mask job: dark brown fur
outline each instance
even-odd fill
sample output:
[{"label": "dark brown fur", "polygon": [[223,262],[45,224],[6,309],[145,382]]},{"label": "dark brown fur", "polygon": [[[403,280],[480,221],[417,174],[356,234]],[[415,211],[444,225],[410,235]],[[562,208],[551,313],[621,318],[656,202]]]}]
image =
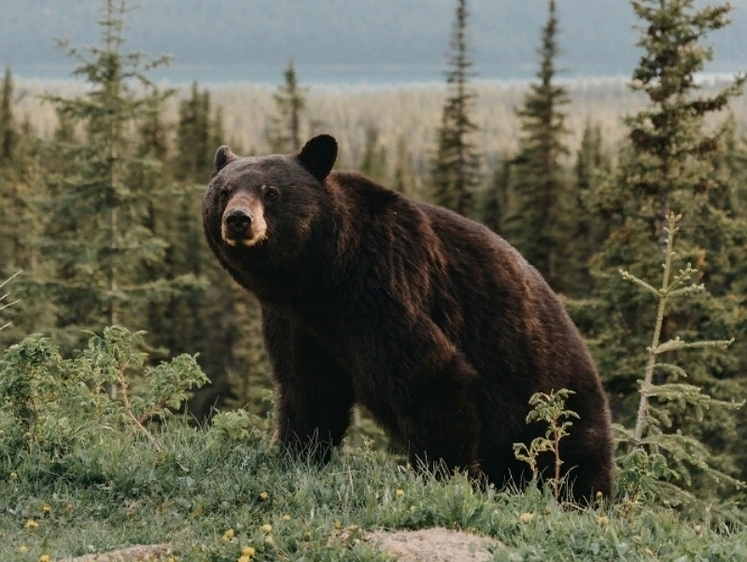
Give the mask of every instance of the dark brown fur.
[{"label": "dark brown fur", "polygon": [[[330,172],[336,156],[336,142],[325,135],[310,140],[299,155],[238,158],[223,146],[216,156],[216,173],[203,200],[204,228],[210,247],[235,280],[257,296],[262,306],[265,343],[270,356],[278,392],[278,439],[291,447],[337,446],[348,428],[353,402],[361,402],[397,440],[407,445],[412,462],[440,463],[481,473],[498,485],[527,478],[527,466],[515,460],[511,445],[535,438],[543,429],[524,423],[531,394],[567,388],[575,391],[567,406],[579,414],[562,445],[563,469],[570,472],[574,498],[589,499],[595,492],[610,493],[612,468],[610,426],[607,402],[588,351],[560,302],[539,274],[512,246],[483,226],[444,209],[410,200],[353,173]],[[260,202],[267,233],[262,241],[247,247],[240,242],[252,237],[252,225],[227,242],[223,237],[226,205],[238,194]],[[552,474],[552,455],[544,454],[541,468]]]}]

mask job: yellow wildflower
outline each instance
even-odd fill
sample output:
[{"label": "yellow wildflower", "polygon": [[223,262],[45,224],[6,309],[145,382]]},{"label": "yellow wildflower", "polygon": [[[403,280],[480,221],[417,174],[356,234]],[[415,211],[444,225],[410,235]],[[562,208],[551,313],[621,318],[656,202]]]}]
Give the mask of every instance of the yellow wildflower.
[{"label": "yellow wildflower", "polygon": [[282,520],[285,521],[289,521],[291,520],[291,516],[287,514],[286,514],[282,516]]},{"label": "yellow wildflower", "polygon": [[39,525],[35,520],[31,519],[30,519],[26,521],[25,526],[28,529],[36,529]]},{"label": "yellow wildflower", "polygon": [[39,557],[39,562],[50,562],[50,556],[46,554],[44,554]]},{"label": "yellow wildflower", "polygon": [[597,520],[600,525],[605,525],[609,522],[609,518],[605,515],[602,515],[597,517]]},{"label": "yellow wildflower", "polygon": [[28,547],[24,545],[21,546],[16,550],[20,553],[24,553],[28,552]]},{"label": "yellow wildflower", "polygon": [[269,546],[273,546],[274,544],[274,540],[272,536],[273,535],[267,535],[264,540],[264,543]]},{"label": "yellow wildflower", "polygon": [[265,524],[261,526],[261,531],[266,534],[268,534],[272,532],[272,525],[268,524]]},{"label": "yellow wildflower", "polygon": [[45,514],[50,514],[52,510],[51,508],[52,507],[47,504],[44,504],[42,507],[42,512]]},{"label": "yellow wildflower", "polygon": [[242,556],[245,556],[250,558],[256,555],[256,551],[253,547],[249,546],[245,546],[242,550],[241,552]]},{"label": "yellow wildflower", "polygon": [[251,560],[251,558],[249,556],[243,555],[237,559],[237,562],[250,562]]},{"label": "yellow wildflower", "polygon": [[519,518],[521,522],[525,523],[529,523],[533,520],[534,516],[534,513],[533,513],[526,512],[521,514]]},{"label": "yellow wildflower", "polygon": [[259,498],[263,501],[264,501],[268,499],[269,495],[267,491],[262,491],[261,493],[260,491]]},{"label": "yellow wildflower", "polygon": [[404,496],[405,494],[404,490],[400,489],[397,489],[395,493],[396,497],[400,498]]},{"label": "yellow wildflower", "polygon": [[10,479],[17,479],[17,473],[15,472],[11,472],[10,475]]},{"label": "yellow wildflower", "polygon": [[222,538],[225,541],[230,541],[234,538],[234,534],[235,534],[233,529],[229,529],[223,533]]}]

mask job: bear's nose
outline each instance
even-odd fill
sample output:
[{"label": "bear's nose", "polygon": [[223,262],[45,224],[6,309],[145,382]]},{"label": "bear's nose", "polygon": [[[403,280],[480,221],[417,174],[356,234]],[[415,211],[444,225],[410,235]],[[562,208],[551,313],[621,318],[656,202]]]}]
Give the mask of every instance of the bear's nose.
[{"label": "bear's nose", "polygon": [[225,223],[231,235],[241,235],[245,234],[251,223],[251,215],[242,209],[232,209],[225,217]]}]

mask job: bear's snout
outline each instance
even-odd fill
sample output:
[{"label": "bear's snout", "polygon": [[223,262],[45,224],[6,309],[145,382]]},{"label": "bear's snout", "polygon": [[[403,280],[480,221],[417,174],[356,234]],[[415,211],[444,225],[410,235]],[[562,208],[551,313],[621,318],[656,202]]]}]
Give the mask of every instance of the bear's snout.
[{"label": "bear's snout", "polygon": [[262,206],[253,200],[241,200],[229,205],[225,210],[222,217],[221,234],[223,241],[231,246],[243,245],[249,247],[266,238],[267,226],[265,220]]},{"label": "bear's snout", "polygon": [[224,220],[229,234],[232,238],[243,238],[251,224],[252,220],[251,214],[242,209],[232,209],[226,216]]}]

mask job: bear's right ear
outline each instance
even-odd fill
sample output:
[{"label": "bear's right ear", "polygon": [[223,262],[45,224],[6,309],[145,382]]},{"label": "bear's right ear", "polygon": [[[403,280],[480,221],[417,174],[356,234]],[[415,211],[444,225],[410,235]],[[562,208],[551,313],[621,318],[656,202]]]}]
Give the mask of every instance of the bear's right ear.
[{"label": "bear's right ear", "polygon": [[214,174],[216,174],[221,170],[228,164],[238,159],[238,156],[234,154],[231,150],[227,145],[224,145],[219,147],[215,155],[214,162],[215,169],[214,170]]},{"label": "bear's right ear", "polygon": [[298,156],[300,163],[316,178],[322,183],[333,167],[336,160],[338,149],[336,140],[331,136],[326,134],[322,134],[312,138],[305,144]]}]

